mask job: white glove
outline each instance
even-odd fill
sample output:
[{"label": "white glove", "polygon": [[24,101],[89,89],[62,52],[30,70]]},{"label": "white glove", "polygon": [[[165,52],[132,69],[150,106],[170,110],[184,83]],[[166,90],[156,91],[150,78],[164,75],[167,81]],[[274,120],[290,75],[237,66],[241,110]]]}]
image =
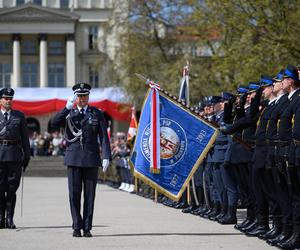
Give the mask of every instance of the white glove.
[{"label": "white glove", "polygon": [[109,160],[107,159],[103,159],[102,166],[104,174],[105,173],[109,166]]},{"label": "white glove", "polygon": [[66,104],[66,108],[69,110],[71,110],[72,109],[77,98],[77,97],[76,93],[73,97],[69,97]]}]

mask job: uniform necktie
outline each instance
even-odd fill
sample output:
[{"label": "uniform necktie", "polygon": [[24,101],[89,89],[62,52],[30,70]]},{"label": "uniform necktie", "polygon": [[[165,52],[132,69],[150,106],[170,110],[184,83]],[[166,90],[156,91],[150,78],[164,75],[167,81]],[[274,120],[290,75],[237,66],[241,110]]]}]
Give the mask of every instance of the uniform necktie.
[{"label": "uniform necktie", "polygon": [[6,112],[4,113],[5,121],[8,121],[8,113]]},{"label": "uniform necktie", "polygon": [[83,107],[80,111],[80,115],[81,121],[84,117],[84,111]]}]

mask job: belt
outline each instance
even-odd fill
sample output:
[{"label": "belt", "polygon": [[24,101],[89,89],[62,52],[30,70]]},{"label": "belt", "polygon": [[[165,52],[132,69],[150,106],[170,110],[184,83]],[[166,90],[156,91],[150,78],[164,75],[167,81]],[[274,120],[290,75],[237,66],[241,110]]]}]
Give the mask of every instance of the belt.
[{"label": "belt", "polygon": [[265,141],[256,141],[255,144],[255,146],[268,146],[268,143]]},{"label": "belt", "polygon": [[267,144],[272,145],[274,145],[278,144],[279,141],[277,140],[272,140],[268,139],[266,140]]},{"label": "belt", "polygon": [[20,143],[20,141],[18,140],[10,140],[0,139],[0,145],[16,145]]},{"label": "belt", "polygon": [[291,142],[289,141],[280,141],[279,140],[278,145],[282,147],[285,146],[289,146]]},{"label": "belt", "polygon": [[219,141],[214,143],[216,144],[214,145],[226,145],[229,143],[226,141]]},{"label": "belt", "polygon": [[294,138],[293,143],[294,141],[294,145],[299,146],[300,145],[300,141],[299,140],[295,140]]}]

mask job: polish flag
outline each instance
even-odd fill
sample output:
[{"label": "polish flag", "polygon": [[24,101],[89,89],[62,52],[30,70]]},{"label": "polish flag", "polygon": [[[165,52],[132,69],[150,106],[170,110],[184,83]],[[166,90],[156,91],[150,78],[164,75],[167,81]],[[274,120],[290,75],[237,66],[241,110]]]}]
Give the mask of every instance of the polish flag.
[{"label": "polish flag", "polygon": [[135,107],[132,107],[131,110],[132,111],[131,114],[131,119],[129,129],[127,135],[127,141],[131,141],[136,135],[137,131],[137,122],[135,114],[136,110],[135,112]]}]

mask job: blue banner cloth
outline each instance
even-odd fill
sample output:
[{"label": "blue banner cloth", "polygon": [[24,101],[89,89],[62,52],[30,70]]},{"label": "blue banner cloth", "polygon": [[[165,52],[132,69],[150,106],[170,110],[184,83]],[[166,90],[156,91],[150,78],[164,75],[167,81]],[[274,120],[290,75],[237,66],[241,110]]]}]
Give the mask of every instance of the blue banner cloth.
[{"label": "blue banner cloth", "polygon": [[217,135],[217,130],[199,117],[173,100],[162,92],[160,92],[160,127],[161,131],[160,138],[160,145],[161,149],[160,153],[161,161],[161,165],[160,174],[154,174],[150,172],[150,143],[151,137],[150,130],[151,104],[151,97],[148,92],[144,104],[138,127],[138,131],[130,160],[130,162],[134,167],[135,176],[146,182],[163,194],[174,200],[179,200],[194,173],[205,157],[213,143]]}]

